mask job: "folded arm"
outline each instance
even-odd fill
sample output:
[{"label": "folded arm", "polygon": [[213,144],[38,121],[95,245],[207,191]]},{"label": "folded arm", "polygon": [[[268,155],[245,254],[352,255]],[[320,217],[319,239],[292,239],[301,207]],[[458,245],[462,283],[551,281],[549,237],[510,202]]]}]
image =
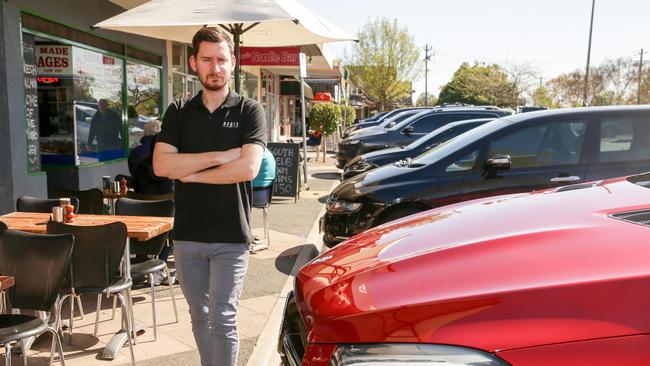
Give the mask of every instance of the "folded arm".
[{"label": "folded arm", "polygon": [[174,146],[163,142],[157,142],[155,146],[153,157],[153,165],[154,171],[157,176],[173,179],[180,179],[212,167],[218,166],[240,158],[241,149],[237,148],[225,151],[218,151],[199,153],[178,153],[178,149]]},{"label": "folded arm", "polygon": [[241,156],[237,159],[228,162],[222,165],[206,169],[196,173],[191,174],[181,179],[181,181],[189,183],[222,184],[231,184],[248,181],[252,181],[259,172],[263,154],[263,147],[257,144],[244,144],[241,149]]}]

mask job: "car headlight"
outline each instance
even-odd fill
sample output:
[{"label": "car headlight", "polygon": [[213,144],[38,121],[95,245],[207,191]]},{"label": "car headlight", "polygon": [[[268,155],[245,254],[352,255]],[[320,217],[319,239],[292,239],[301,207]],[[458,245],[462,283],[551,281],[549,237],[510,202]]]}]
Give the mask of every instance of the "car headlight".
[{"label": "car headlight", "polygon": [[346,145],[356,145],[360,143],[360,140],[350,140],[342,142]]},{"label": "car headlight", "polygon": [[452,346],[428,344],[352,344],[350,345],[339,345],[332,355],[328,366],[373,366],[380,365],[403,366],[431,365],[450,366],[505,366],[510,365],[492,354],[472,349]]},{"label": "car headlight", "polygon": [[346,170],[351,171],[365,172],[366,171],[374,168],[378,166],[377,165],[369,162],[364,159],[360,159],[356,161],[352,161],[346,169]]},{"label": "car headlight", "polygon": [[336,213],[353,213],[358,211],[361,207],[363,203],[358,203],[342,200],[338,200],[332,204],[328,207],[329,212]]}]

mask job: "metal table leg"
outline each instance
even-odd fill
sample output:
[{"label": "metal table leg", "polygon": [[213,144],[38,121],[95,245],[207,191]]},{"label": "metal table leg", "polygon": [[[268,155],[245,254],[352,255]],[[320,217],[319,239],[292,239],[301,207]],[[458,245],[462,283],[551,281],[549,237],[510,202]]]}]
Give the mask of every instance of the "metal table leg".
[{"label": "metal table leg", "polygon": [[[128,341],[127,331],[125,322],[122,322],[122,329],[113,335],[102,352],[101,357],[103,359],[114,359],[122,348]],[[133,307],[130,290],[127,290],[127,294],[126,305],[133,324],[133,339],[135,345],[136,334],[140,332],[144,332],[146,327],[142,324],[135,324],[135,320],[133,316]],[[126,278],[131,279],[130,270],[130,239],[127,237],[126,243],[123,256],[123,264],[122,268],[123,274]]]}]

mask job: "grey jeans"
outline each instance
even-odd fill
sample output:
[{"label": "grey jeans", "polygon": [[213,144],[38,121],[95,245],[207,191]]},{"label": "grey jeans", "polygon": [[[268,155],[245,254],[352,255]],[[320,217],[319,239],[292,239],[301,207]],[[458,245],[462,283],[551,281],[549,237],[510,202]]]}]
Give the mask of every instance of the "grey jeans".
[{"label": "grey jeans", "polygon": [[239,347],[236,318],[238,304],[248,264],[249,254],[249,244],[215,243],[207,243],[175,240],[174,256],[178,277],[182,291],[189,305],[193,333],[197,344],[202,366],[236,366]]}]

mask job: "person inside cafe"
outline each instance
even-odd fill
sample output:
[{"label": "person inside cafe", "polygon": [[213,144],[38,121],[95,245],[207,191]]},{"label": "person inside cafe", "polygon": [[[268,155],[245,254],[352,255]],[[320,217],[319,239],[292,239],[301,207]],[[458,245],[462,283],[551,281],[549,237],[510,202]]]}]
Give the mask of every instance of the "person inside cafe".
[{"label": "person inside cafe", "polygon": [[251,182],[258,173],[266,143],[266,120],[263,108],[257,101],[239,95],[229,88],[229,82],[235,67],[234,45],[229,35],[219,28],[205,26],[193,36],[190,66],[196,73],[203,87],[199,93],[182,105],[175,103],[169,106],[164,115],[162,129],[155,145],[153,163],[155,174],[175,180],[175,217],[173,233],[175,262],[180,286],[188,302],[193,332],[203,366],[236,366],[239,349],[236,318],[239,300],[249,260],[249,245],[252,241],[251,224],[252,192]]},{"label": "person inside cafe", "polygon": [[100,99],[98,102],[98,109],[91,119],[88,135],[87,144],[88,149],[92,149],[92,145],[95,139],[97,140],[97,152],[117,150],[122,149],[122,119],[118,113],[110,109],[106,99]]},{"label": "person inside cafe", "polygon": [[158,195],[172,193],[174,186],[173,180],[155,175],[153,167],[153,153],[156,139],[161,130],[161,126],[162,122],[158,120],[153,120],[145,123],[144,128],[144,135],[140,140],[140,144],[130,151],[128,159],[128,166],[132,178],[131,183],[133,188],[136,193],[147,194],[154,194]]}]

